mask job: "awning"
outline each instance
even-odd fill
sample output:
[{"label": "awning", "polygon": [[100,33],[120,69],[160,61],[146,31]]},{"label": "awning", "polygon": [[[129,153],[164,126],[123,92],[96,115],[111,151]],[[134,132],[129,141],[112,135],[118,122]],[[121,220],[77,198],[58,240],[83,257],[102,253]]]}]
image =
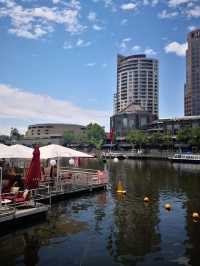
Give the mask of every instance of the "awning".
[{"label": "awning", "polygon": [[7,146],[5,147],[1,146],[0,149],[0,158],[10,159],[14,158],[19,159],[28,159],[32,158],[33,150],[34,149],[24,146],[25,145],[15,144],[17,145]]},{"label": "awning", "polygon": [[122,144],[118,144],[119,147],[124,148],[132,148],[132,146],[133,145],[124,143]]},{"label": "awning", "polygon": [[116,147],[116,144],[106,144],[102,145],[102,148],[111,148]]},{"label": "awning", "polygon": [[40,148],[40,158],[42,159],[59,158],[59,157],[74,158],[78,157],[81,158],[92,158],[94,157],[86,153],[80,152],[79,151],[64,147],[64,146],[53,144],[51,144]]}]

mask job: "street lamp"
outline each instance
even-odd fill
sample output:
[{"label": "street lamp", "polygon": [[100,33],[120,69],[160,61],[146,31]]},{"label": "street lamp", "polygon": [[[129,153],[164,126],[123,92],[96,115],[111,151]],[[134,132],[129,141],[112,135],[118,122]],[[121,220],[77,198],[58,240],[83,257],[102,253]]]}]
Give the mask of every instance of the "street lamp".
[{"label": "street lamp", "polygon": [[50,160],[50,164],[51,166],[55,166],[56,164],[56,160]]},{"label": "street lamp", "polygon": [[72,167],[75,163],[75,161],[72,157],[69,161],[69,163]]},{"label": "street lamp", "polygon": [[2,196],[1,198],[2,190],[2,170],[3,170],[1,166],[0,169],[0,207],[2,207]]},{"label": "street lamp", "polygon": [[113,160],[114,163],[118,163],[119,161],[119,160],[116,156]]}]

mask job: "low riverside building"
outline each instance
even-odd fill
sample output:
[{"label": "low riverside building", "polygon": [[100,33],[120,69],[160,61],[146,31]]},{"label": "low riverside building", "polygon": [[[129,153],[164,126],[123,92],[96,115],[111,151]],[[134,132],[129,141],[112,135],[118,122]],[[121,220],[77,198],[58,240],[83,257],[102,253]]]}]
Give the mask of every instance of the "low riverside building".
[{"label": "low riverside building", "polygon": [[178,132],[180,130],[188,127],[189,128],[193,127],[200,126],[200,116],[183,116],[185,117],[173,118],[169,119],[169,118],[164,119],[160,119],[152,122],[152,123],[148,125],[148,127],[147,131],[150,132],[154,132],[167,133],[172,135],[176,135]]},{"label": "low riverside building", "polygon": [[117,142],[124,142],[126,139],[126,135],[132,130],[142,130],[145,132],[152,133],[156,132],[173,135],[175,136],[178,132],[178,131],[188,127],[188,128],[195,127],[200,127],[200,116],[185,116],[177,118],[169,118],[159,119],[155,120],[155,116],[149,113],[144,111],[141,107],[137,105],[131,104],[127,108],[120,112],[112,116],[110,120],[110,127],[114,130]]},{"label": "low riverside building", "polygon": [[85,127],[81,125],[68,124],[48,123],[46,124],[39,124],[29,125],[24,137],[24,139],[20,141],[20,143],[29,146],[31,146],[35,144],[45,145],[52,144],[58,144],[63,145],[64,143],[64,136],[65,132],[69,131],[73,133],[74,134],[78,134],[85,130]]},{"label": "low riverside building", "polygon": [[114,131],[116,137],[116,141],[125,140],[127,134],[132,130],[145,130],[147,129],[149,124],[150,124],[155,120],[155,116],[151,113],[146,111],[139,105],[132,103],[120,112],[114,115],[110,118],[110,126]]}]

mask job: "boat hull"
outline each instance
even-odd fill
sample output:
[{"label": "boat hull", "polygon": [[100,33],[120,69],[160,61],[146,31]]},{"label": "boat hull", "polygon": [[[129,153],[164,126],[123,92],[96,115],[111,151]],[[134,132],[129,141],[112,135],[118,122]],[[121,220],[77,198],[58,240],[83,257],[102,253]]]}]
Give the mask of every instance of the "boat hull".
[{"label": "boat hull", "polygon": [[192,164],[190,163],[195,164],[200,164],[200,160],[190,159],[182,159],[184,158],[177,159],[173,158],[169,158],[169,160],[173,163],[183,163]]}]

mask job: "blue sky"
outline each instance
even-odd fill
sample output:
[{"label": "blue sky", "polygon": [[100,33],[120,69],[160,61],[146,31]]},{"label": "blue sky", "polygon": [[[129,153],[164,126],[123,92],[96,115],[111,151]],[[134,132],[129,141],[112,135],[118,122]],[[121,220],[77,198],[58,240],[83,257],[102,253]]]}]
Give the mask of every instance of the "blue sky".
[{"label": "blue sky", "polygon": [[185,61],[186,39],[187,32],[200,26],[200,5],[197,0],[143,0],[139,1],[129,0],[45,0],[41,1],[31,0],[0,0],[0,107],[0,133],[7,133],[13,125],[24,131],[28,124],[42,122],[60,122],[84,124],[91,122],[97,122],[109,129],[109,118],[113,111],[113,94],[116,90],[116,62],[117,52],[126,55],[144,53],[159,60],[160,76],[160,86],[159,109],[160,117],[175,117],[183,115],[183,99],[185,76]]}]

